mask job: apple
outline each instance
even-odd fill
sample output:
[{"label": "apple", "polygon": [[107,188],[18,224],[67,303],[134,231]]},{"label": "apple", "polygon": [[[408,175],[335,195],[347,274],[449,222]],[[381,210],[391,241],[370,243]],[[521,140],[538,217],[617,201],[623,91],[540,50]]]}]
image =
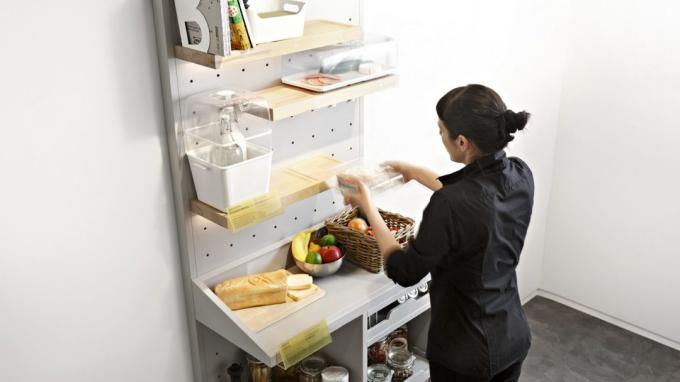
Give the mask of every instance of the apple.
[{"label": "apple", "polygon": [[326,246],[320,248],[318,252],[321,256],[323,263],[330,263],[336,261],[342,257],[342,251],[338,247],[334,245]]}]

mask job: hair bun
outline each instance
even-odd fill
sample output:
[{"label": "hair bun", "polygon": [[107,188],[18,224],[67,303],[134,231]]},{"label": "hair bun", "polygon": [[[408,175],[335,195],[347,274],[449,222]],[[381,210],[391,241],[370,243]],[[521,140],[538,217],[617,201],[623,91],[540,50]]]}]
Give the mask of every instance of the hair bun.
[{"label": "hair bun", "polygon": [[524,129],[530,117],[530,114],[524,111],[517,113],[509,109],[503,113],[503,119],[505,123],[505,128],[508,134],[512,134],[518,131]]}]

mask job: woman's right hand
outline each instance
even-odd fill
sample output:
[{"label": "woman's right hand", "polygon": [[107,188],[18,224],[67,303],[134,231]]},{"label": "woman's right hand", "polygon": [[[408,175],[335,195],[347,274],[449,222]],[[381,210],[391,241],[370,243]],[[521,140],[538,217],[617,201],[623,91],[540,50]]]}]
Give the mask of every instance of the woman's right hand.
[{"label": "woman's right hand", "polygon": [[417,178],[416,173],[417,175],[417,167],[408,163],[399,161],[387,161],[382,164],[385,168],[392,171],[400,174],[404,177],[404,181],[407,182]]}]

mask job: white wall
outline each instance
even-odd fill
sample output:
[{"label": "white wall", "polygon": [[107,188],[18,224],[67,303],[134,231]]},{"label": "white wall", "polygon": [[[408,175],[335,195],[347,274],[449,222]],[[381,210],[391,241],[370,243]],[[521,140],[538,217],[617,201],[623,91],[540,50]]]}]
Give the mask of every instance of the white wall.
[{"label": "white wall", "polygon": [[680,108],[680,3],[671,1],[656,2],[625,0],[613,4],[608,1],[576,1],[573,11],[572,39],[566,68],[548,224],[542,288],[584,306],[640,328],[658,340],[680,349],[680,250],[677,244],[680,228],[680,158]]},{"label": "white wall", "polygon": [[445,92],[455,87],[472,83],[482,83],[498,91],[510,108],[517,110],[526,109],[534,115],[526,131],[518,134],[507,153],[523,158],[533,170],[536,182],[535,209],[518,271],[521,297],[526,298],[536,291],[540,284],[542,264],[543,241],[551,182],[554,142],[557,128],[569,13],[569,1],[497,1],[479,2],[462,1],[432,2],[424,7],[397,7],[393,1],[371,0],[364,3],[364,22],[369,31],[375,31],[396,37],[399,45],[400,83],[399,88],[366,97],[366,130],[368,155],[378,161],[391,158],[406,160],[438,169],[444,174],[460,168],[450,161],[439,139],[435,103]]},{"label": "white wall", "polygon": [[3,203],[0,219],[0,380],[9,382],[30,381],[190,381],[192,376],[164,129],[151,1],[108,1],[95,3],[81,0],[65,2],[3,2],[0,47],[0,104],[3,148],[0,152],[0,199]]}]

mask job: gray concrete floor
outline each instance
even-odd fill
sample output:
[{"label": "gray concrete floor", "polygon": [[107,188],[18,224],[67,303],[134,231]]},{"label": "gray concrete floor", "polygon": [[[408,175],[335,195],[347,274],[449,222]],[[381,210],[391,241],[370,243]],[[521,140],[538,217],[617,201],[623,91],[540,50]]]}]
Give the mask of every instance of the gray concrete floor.
[{"label": "gray concrete floor", "polygon": [[676,382],[680,381],[680,352],[560,304],[538,296],[524,306],[529,321],[533,338],[532,347],[523,367],[521,382],[544,382],[619,381],[661,381]]}]

